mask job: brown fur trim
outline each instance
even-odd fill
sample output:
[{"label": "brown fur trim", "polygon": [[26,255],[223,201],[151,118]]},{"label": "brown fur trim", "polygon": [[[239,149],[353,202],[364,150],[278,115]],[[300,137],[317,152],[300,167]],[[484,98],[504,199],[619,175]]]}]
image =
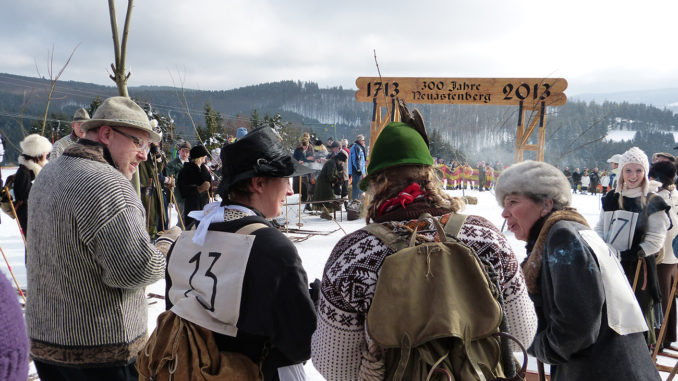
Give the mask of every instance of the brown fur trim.
[{"label": "brown fur trim", "polygon": [[107,163],[106,159],[104,158],[103,147],[99,145],[89,144],[73,144],[66,149],[63,154],[67,156],[70,156],[83,158],[104,163]]},{"label": "brown fur trim", "polygon": [[525,259],[521,265],[528,291],[533,294],[537,294],[540,292],[538,283],[540,275],[543,256],[546,239],[551,228],[554,224],[562,220],[573,221],[584,225],[589,226],[586,220],[573,208],[569,208],[551,213],[545,221],[533,248],[529,256]]}]

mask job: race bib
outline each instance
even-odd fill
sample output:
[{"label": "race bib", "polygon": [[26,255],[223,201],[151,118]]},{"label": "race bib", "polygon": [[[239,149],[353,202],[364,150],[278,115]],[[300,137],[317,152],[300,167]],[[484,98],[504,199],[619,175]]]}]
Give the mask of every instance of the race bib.
[{"label": "race bib", "polygon": [[596,257],[599,265],[603,284],[606,302],[606,309],[609,327],[621,335],[647,331],[648,328],[632,289],[617,258],[616,254],[598,235],[594,230],[583,230],[578,232],[592,250]]},{"label": "race bib", "polygon": [[623,210],[618,210],[611,212],[604,212],[603,237],[604,241],[616,249],[622,251],[631,248],[635,230],[639,214]]},{"label": "race bib", "polygon": [[177,315],[212,331],[234,337],[237,333],[236,323],[238,322],[245,271],[255,236],[251,235],[211,231],[207,232],[205,243],[201,246],[192,242],[195,231],[184,231],[176,241],[167,266],[168,275],[172,284],[167,296],[173,305],[171,310]]}]

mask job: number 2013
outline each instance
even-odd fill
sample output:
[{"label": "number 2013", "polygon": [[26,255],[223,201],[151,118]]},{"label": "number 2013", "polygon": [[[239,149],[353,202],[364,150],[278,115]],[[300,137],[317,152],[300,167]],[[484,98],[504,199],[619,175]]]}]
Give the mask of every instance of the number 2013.
[{"label": "number 2013", "polygon": [[[515,88],[513,84],[509,83],[503,86],[504,100],[512,100],[514,96],[521,100],[527,99],[531,95],[533,99],[544,100],[551,95],[550,90],[551,85],[546,83],[539,84],[535,84],[531,87],[528,83],[522,83]],[[540,87],[543,87],[543,92],[542,90],[541,96],[538,95]]]}]

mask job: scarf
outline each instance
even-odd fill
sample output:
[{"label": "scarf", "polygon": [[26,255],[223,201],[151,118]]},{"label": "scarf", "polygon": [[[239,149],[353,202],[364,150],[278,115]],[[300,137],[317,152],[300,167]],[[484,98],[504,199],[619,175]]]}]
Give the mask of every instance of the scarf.
[{"label": "scarf", "polygon": [[402,208],[406,208],[406,206],[418,200],[426,199],[427,193],[421,190],[420,186],[416,183],[413,183],[400,192],[399,192],[397,196],[387,200],[382,203],[379,208],[378,215],[380,216],[385,213],[389,212],[399,206],[402,206]]}]

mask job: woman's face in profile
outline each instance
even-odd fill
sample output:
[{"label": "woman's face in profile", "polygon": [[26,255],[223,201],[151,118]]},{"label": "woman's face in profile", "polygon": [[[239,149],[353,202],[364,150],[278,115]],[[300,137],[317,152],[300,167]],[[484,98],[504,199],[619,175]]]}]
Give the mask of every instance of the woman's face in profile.
[{"label": "woman's face in profile", "polygon": [[546,213],[544,206],[534,201],[530,198],[522,194],[511,194],[504,197],[504,208],[501,215],[506,219],[508,229],[513,232],[516,238],[523,241],[527,241],[531,229],[535,222]]}]

